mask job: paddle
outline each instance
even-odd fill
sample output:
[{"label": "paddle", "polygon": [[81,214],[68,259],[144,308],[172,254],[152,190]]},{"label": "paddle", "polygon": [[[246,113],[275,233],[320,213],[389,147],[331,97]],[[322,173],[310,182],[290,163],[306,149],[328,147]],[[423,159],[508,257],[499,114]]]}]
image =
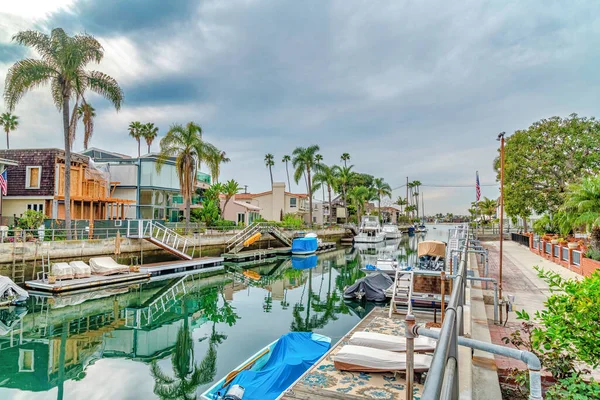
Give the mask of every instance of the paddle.
[{"label": "paddle", "polygon": [[257,360],[258,360],[269,352],[271,350],[268,348],[262,352],[251,360],[241,368],[242,369],[232,371],[225,377],[225,381],[222,387],[225,387],[229,385],[235,378],[239,373],[252,367]]}]

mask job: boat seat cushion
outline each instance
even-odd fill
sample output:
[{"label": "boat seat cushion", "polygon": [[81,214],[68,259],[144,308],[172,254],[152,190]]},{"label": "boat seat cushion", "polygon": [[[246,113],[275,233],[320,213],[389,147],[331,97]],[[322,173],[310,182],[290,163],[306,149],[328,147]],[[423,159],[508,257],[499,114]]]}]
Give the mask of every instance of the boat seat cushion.
[{"label": "boat seat cushion", "polygon": [[82,261],[73,261],[68,264],[72,267],[74,276],[76,278],[86,278],[91,276],[91,268],[89,265]]},{"label": "boat seat cushion", "polygon": [[[398,352],[406,352],[406,338],[402,336],[397,336],[371,332],[358,331],[353,334],[349,340],[350,345],[362,346],[384,350]],[[417,352],[434,352],[437,343],[436,340],[422,336],[420,336],[414,339],[414,350]]]},{"label": "boat seat cushion", "polygon": [[67,279],[73,279],[74,276],[72,267],[67,263],[63,262],[60,262],[52,264],[51,273],[53,275],[58,279],[60,280]]},{"label": "boat seat cushion", "polygon": [[107,275],[119,273],[124,273],[129,272],[129,266],[119,264],[114,260],[110,257],[98,257],[96,258],[92,258],[89,260],[89,264],[94,275]]},{"label": "boat seat cushion", "polygon": [[[406,353],[401,353],[361,346],[351,345],[344,345],[333,358],[335,368],[344,371],[371,372],[385,372],[406,371]],[[424,354],[414,354],[414,372],[423,372],[428,370],[431,364],[432,357]]]}]

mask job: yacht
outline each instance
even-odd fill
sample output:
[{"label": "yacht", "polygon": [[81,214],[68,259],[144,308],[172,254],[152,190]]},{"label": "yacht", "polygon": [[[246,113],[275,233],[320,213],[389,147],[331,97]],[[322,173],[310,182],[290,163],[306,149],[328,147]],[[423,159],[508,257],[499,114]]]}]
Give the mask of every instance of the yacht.
[{"label": "yacht", "polygon": [[387,240],[391,240],[400,238],[402,235],[398,228],[398,226],[394,224],[384,224],[382,230],[386,235],[385,239]]},{"label": "yacht", "polygon": [[386,237],[386,233],[382,231],[381,225],[377,216],[363,216],[361,222],[359,230],[359,234],[354,237],[354,243],[376,243],[383,242]]}]

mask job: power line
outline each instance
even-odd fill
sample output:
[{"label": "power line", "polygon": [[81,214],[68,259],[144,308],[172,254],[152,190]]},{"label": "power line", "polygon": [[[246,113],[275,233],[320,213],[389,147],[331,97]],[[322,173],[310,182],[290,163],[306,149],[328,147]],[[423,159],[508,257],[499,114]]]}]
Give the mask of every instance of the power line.
[{"label": "power line", "polygon": [[[467,185],[465,184],[449,184],[451,185],[445,184],[422,184],[419,186],[426,187],[451,188],[473,188],[476,186],[472,184]],[[490,187],[499,186],[498,182],[495,184],[480,184],[481,187]],[[399,186],[392,189],[393,190],[395,190],[403,188],[407,186],[406,184]]]}]

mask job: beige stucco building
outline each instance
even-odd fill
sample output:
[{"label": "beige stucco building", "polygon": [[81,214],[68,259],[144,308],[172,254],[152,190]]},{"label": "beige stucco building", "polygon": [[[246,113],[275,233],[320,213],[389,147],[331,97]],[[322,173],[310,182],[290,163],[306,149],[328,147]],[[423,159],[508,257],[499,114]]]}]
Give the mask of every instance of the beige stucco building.
[{"label": "beige stucco building", "polygon": [[247,193],[238,194],[232,199],[238,202],[245,203],[260,208],[260,214],[262,218],[268,221],[275,221],[279,222],[285,214],[294,214],[302,216],[307,223],[308,219],[309,206],[308,195],[304,194],[296,194],[285,191],[285,183],[281,182],[275,182],[271,191],[253,194]]}]

